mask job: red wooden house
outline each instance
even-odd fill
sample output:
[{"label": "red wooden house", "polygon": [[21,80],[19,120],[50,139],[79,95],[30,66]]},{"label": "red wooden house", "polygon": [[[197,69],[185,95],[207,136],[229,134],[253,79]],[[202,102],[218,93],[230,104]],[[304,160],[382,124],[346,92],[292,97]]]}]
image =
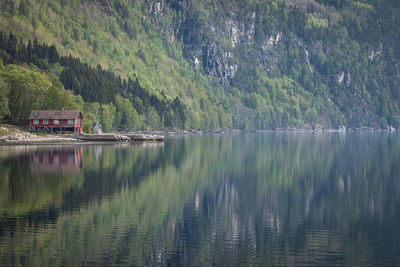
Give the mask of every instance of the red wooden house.
[{"label": "red wooden house", "polygon": [[30,123],[30,130],[36,132],[41,132],[41,131],[53,133],[82,133],[82,122],[83,116],[79,110],[32,110],[32,111],[29,117]]}]

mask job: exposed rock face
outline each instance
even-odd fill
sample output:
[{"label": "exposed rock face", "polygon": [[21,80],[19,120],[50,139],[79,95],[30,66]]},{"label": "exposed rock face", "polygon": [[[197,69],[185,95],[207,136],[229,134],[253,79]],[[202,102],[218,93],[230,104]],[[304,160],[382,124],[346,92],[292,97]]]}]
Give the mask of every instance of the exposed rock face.
[{"label": "exposed rock face", "polygon": [[337,82],[341,84],[341,83],[345,82],[346,86],[351,86],[351,75],[350,73],[346,73],[342,71],[336,75],[336,78]]},{"label": "exposed rock face", "polygon": [[349,86],[351,85],[351,74],[350,73],[346,73],[346,85]]},{"label": "exposed rock face", "polygon": [[[361,125],[366,122],[372,126],[385,125],[385,121],[380,119],[371,97],[367,84],[367,77],[360,77],[351,64],[356,63],[348,55],[353,54],[363,59],[362,63],[383,64],[386,56],[387,44],[379,40],[375,42],[349,42],[353,37],[340,22],[342,15],[340,9],[312,1],[285,1],[288,6],[295,7],[284,16],[296,18],[294,22],[289,20],[290,27],[281,27],[279,16],[259,10],[257,5],[249,6],[240,6],[242,1],[156,0],[145,1],[148,6],[149,12],[156,29],[163,35],[174,40],[183,40],[183,55],[194,70],[210,76],[216,84],[225,88],[228,93],[232,86],[240,90],[242,98],[254,91],[270,90],[260,79],[252,84],[253,77],[267,77],[266,79],[279,79],[288,77],[309,93],[315,95],[322,91],[326,91],[321,99],[327,100],[324,104],[318,103],[322,124],[328,125],[335,116],[335,123],[346,123],[343,118],[351,124]],[[349,36],[341,43],[335,41],[335,35],[328,37],[318,32],[341,26],[338,36]],[[163,17],[170,16],[172,11],[173,30],[164,26]],[[395,80],[400,81],[400,62],[393,67]],[[300,31],[300,26],[295,24],[303,20],[303,29],[314,30],[307,33]],[[262,5],[265,10],[274,9],[272,2]],[[276,98],[271,100],[272,105],[276,103]],[[346,113],[345,117],[340,117],[340,113]],[[318,14],[310,18],[309,14]],[[332,111],[333,105],[338,110]]]},{"label": "exposed rock face", "polygon": [[[257,36],[256,29],[256,23],[263,20],[255,9],[244,9],[234,2],[225,3],[226,7],[218,6],[217,10],[230,10],[225,13],[209,14],[203,20],[201,11],[203,7],[195,0],[158,0],[146,2],[148,9],[156,28],[164,35],[172,35],[171,39],[182,40],[184,45],[183,54],[194,70],[202,72],[212,77],[216,83],[225,87],[230,86],[241,66],[239,62],[243,62],[244,53],[252,56],[251,64],[274,75],[282,75],[282,63],[280,47],[282,41],[302,48],[304,52],[302,63],[307,64],[311,73],[315,70],[311,61],[312,53],[322,51],[322,41],[317,41],[315,47],[308,47],[295,36],[286,36],[283,32],[273,28],[267,36]],[[173,17],[174,25],[179,25],[171,31],[163,28],[163,17],[168,13],[167,9],[171,9],[178,14]],[[222,2],[217,1],[216,5],[223,5]]]},{"label": "exposed rock face", "polygon": [[184,44],[183,54],[194,70],[201,71],[210,76],[219,84],[229,86],[239,67],[235,58],[240,57],[240,51],[243,47],[252,53],[257,54],[257,62],[253,62],[262,69],[269,71],[278,69],[279,58],[276,47],[285,35],[281,31],[273,32],[262,40],[255,41],[255,31],[256,11],[244,11],[239,9],[239,7],[230,7],[235,11],[229,14],[218,14],[222,16],[212,17],[205,21],[197,20],[193,21],[193,13],[197,12],[196,7],[196,1],[192,0],[161,0],[157,1],[148,1],[149,12],[152,16],[157,28],[161,30],[162,26],[159,18],[163,16],[167,7],[179,12],[180,16],[174,19],[179,20],[178,27],[173,30],[174,39],[183,40]]},{"label": "exposed rock face", "polygon": [[379,43],[378,47],[376,48],[369,48],[368,51],[368,59],[372,61],[373,60],[380,59],[380,58],[382,55],[383,47],[382,43]]},{"label": "exposed rock face", "polygon": [[342,83],[344,80],[345,74],[342,70],[336,77],[338,83]]}]

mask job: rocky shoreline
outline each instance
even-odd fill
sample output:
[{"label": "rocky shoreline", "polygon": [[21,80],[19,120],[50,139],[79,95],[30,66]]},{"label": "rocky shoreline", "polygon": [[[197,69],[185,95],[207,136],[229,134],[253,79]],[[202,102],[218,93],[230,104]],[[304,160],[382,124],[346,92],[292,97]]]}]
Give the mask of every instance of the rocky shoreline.
[{"label": "rocky shoreline", "polygon": [[164,135],[135,133],[116,133],[94,134],[65,134],[61,135],[51,134],[38,134],[27,132],[15,126],[9,125],[2,125],[0,128],[0,144],[7,145],[19,145],[42,144],[57,144],[91,142],[164,142]]},{"label": "rocky shoreline", "polygon": [[137,133],[148,134],[153,134],[160,135],[168,137],[178,136],[193,135],[218,134],[236,134],[253,132],[260,133],[276,133],[293,132],[316,133],[324,132],[329,133],[336,132],[340,133],[351,132],[394,132],[397,130],[391,126],[386,129],[381,129],[369,127],[351,128],[347,129],[343,127],[337,129],[333,128],[318,128],[314,129],[292,128],[279,128],[275,129],[255,130],[228,129],[214,130],[193,130],[195,129],[188,130],[166,129],[158,131],[140,131]]},{"label": "rocky shoreline", "polygon": [[347,129],[343,128],[335,129],[328,128],[328,129],[321,128],[315,129],[306,129],[286,128],[270,130],[244,130],[236,129],[206,130],[189,130],[167,129],[156,131],[147,131],[127,132],[103,134],[96,135],[92,134],[70,135],[36,134],[25,131],[15,126],[9,125],[0,126],[0,144],[12,145],[16,144],[20,145],[25,144],[48,144],[90,142],[127,142],[131,141],[136,142],[160,142],[164,141],[164,137],[174,137],[194,135],[219,134],[222,135],[236,134],[252,132],[263,133],[280,133],[291,132],[314,133],[328,133],[337,132],[341,133],[352,132],[371,132],[376,131],[395,132],[396,128],[389,127],[385,130],[368,127],[352,128]]}]

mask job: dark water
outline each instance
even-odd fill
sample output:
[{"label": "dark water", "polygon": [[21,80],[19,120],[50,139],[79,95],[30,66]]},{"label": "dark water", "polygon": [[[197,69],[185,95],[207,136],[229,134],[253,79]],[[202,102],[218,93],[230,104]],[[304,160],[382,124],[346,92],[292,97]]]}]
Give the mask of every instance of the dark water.
[{"label": "dark water", "polygon": [[27,265],[31,266],[86,265],[243,265],[400,265],[400,136],[381,133],[340,134],[251,134],[227,136],[209,136],[168,139],[165,144],[139,145],[120,144],[116,145],[32,146],[10,147],[0,145],[0,265]]}]

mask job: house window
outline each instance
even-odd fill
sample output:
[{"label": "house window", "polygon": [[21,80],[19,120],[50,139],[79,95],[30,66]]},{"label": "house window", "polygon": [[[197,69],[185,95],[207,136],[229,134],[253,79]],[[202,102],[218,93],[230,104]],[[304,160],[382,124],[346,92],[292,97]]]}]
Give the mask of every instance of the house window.
[{"label": "house window", "polygon": [[44,121],[43,119],[43,124],[48,124],[48,120],[46,118]]},{"label": "house window", "polygon": [[69,124],[73,124],[73,120],[69,119],[67,123]]},{"label": "house window", "polygon": [[54,124],[59,124],[59,120],[58,119],[54,119]]},{"label": "house window", "polygon": [[34,119],[33,124],[39,124],[39,120],[35,120]]}]

